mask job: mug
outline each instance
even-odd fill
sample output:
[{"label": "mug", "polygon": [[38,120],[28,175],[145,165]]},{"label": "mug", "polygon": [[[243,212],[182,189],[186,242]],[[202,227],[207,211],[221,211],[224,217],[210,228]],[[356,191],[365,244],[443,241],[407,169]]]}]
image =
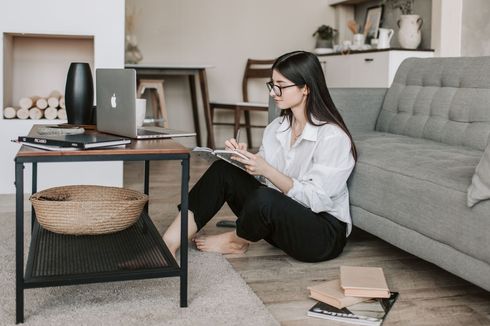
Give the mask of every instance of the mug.
[{"label": "mug", "polygon": [[359,47],[363,45],[364,45],[365,41],[365,36],[363,35],[365,34],[357,33],[353,35],[353,44],[355,47]]},{"label": "mug", "polygon": [[138,127],[142,127],[146,114],[146,99],[136,99],[136,126]]}]

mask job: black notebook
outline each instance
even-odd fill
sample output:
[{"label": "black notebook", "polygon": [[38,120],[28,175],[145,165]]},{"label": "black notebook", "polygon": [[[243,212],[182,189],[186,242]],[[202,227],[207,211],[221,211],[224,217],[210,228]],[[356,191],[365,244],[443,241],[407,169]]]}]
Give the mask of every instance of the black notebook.
[{"label": "black notebook", "polygon": [[118,146],[130,143],[130,139],[104,134],[74,134],[72,135],[60,135],[38,136],[34,137],[28,136],[19,136],[18,141],[26,144],[30,143],[35,144],[52,146],[76,148],[83,149],[87,149],[103,147]]},{"label": "black notebook", "polygon": [[312,307],[307,313],[308,316],[333,320],[352,324],[365,325],[381,325],[398,297],[398,292],[391,292],[390,298],[377,298],[354,304],[345,308],[339,309],[325,303],[319,302]]}]

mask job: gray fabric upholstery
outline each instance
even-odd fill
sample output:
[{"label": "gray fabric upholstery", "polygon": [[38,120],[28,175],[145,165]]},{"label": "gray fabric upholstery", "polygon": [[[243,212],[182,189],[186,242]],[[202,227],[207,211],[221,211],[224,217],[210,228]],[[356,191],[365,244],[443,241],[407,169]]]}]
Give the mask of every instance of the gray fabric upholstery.
[{"label": "gray fabric upholstery", "polygon": [[388,91],[376,126],[376,130],[414,137],[428,139],[452,145],[472,147],[483,151],[490,137],[490,57],[461,57],[459,58],[439,58],[429,59],[411,58],[406,60],[400,65],[392,85]]},{"label": "gray fabric upholstery", "polygon": [[[373,214],[380,216],[406,228],[413,230],[426,237],[447,245],[469,256],[478,258],[490,264],[490,238],[488,234],[490,222],[490,202],[483,203],[471,209],[466,206],[466,191],[481,155],[480,151],[462,147],[457,147],[417,138],[378,132],[372,132],[355,136],[359,159],[350,182],[351,205],[359,207]],[[354,215],[354,225],[360,223],[359,217]]]},{"label": "gray fabric upholstery", "polygon": [[351,212],[355,219],[356,226],[389,242],[390,243],[434,264],[490,291],[490,266],[488,263],[459,251],[448,245],[433,239],[422,234],[417,231],[400,225],[382,216],[374,214],[354,205],[351,205]]},{"label": "gray fabric upholstery", "polygon": [[[374,130],[375,126],[387,89],[383,88],[374,88],[370,89],[362,88],[335,88],[330,90],[331,96],[337,108],[340,112],[347,126],[351,132],[361,132]],[[359,101],[359,98],[363,98],[362,102]]]}]

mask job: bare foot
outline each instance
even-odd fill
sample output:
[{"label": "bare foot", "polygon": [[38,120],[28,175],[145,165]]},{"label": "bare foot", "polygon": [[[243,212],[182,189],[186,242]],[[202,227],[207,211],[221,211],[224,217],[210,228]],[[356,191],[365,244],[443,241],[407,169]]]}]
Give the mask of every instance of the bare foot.
[{"label": "bare foot", "polygon": [[238,237],[233,230],[232,232],[223,233],[218,235],[210,236],[206,236],[196,237],[194,241],[195,241],[197,248],[202,251],[212,252],[216,252],[224,254],[237,253],[243,253],[247,251],[249,245],[248,241]]}]

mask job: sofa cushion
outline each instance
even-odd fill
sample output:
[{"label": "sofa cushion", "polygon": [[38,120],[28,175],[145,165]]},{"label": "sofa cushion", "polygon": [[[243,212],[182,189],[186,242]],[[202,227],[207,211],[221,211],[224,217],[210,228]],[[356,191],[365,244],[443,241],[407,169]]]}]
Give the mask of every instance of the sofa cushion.
[{"label": "sofa cushion", "polygon": [[490,143],[486,148],[486,149],[479,162],[476,168],[475,173],[472,178],[472,183],[468,189],[467,196],[467,203],[468,207],[473,207],[477,203],[481,201],[490,199]]},{"label": "sofa cushion", "polygon": [[462,252],[490,263],[490,238],[488,234],[490,230],[490,201],[483,202],[471,209],[466,206],[466,193],[476,166],[482,154],[481,151],[438,143],[433,141],[380,132],[372,132],[353,135],[359,154],[359,160],[349,182],[352,205],[361,207],[365,210],[448,245]]},{"label": "sofa cushion", "polygon": [[406,59],[400,66],[392,84],[386,95],[380,114],[377,121],[376,130],[386,132],[431,140],[451,145],[465,146],[484,151],[490,136],[490,57],[433,58],[429,59],[413,58]]}]

